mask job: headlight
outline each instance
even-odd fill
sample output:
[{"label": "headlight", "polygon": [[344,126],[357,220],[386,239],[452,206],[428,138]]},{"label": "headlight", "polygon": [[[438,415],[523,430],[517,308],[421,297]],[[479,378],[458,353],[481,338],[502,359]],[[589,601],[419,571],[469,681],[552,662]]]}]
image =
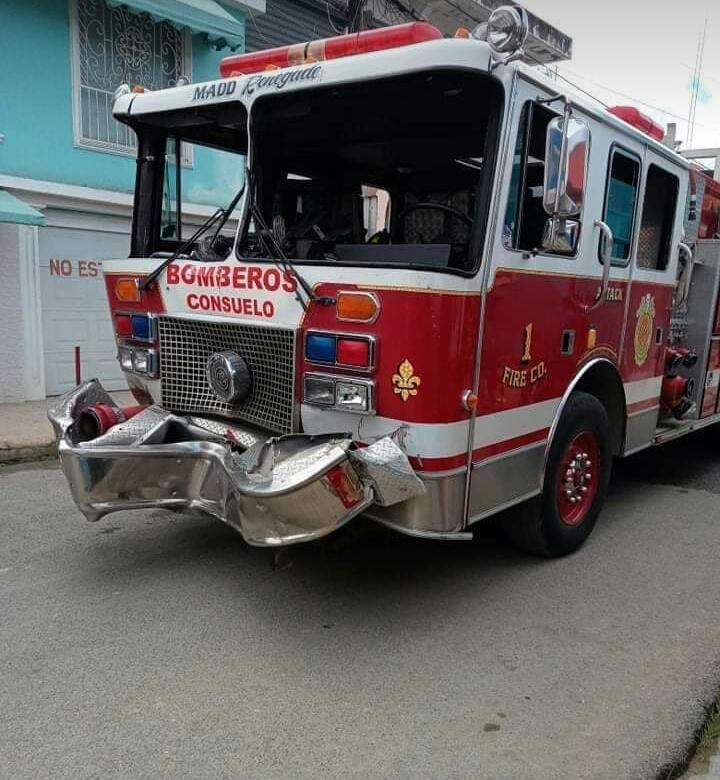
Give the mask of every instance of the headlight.
[{"label": "headlight", "polygon": [[149,374],[153,373],[154,368],[153,361],[153,354],[151,350],[139,349],[134,349],[132,355],[132,360],[133,370],[140,373]]},{"label": "headlight", "polygon": [[133,370],[132,350],[127,348],[121,347],[118,353],[118,358],[122,369],[128,371]]},{"label": "headlight", "polygon": [[304,403],[322,406],[342,411],[370,414],[374,414],[374,381],[368,380],[309,373],[304,376]]},{"label": "headlight", "polygon": [[337,408],[349,411],[367,412],[369,408],[370,393],[368,384],[361,384],[353,382],[338,381],[335,386],[335,404]]},{"label": "headlight", "polygon": [[121,346],[118,351],[118,359],[123,370],[145,374],[149,376],[155,376],[157,372],[157,352],[151,349]]},{"label": "headlight", "polygon": [[311,375],[306,375],[304,381],[304,399],[306,403],[327,406],[333,406],[335,402],[335,383],[333,379]]}]

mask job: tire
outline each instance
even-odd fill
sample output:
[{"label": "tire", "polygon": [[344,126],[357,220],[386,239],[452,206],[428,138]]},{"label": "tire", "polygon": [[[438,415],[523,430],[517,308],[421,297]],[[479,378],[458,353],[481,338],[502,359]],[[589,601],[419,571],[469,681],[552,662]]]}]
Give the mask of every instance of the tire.
[{"label": "tire", "polygon": [[548,557],[558,557],[572,553],[581,547],[593,529],[605,500],[612,466],[608,416],[601,402],[595,396],[577,391],[570,396],[555,433],[547,461],[543,492],[541,496],[523,505],[503,519],[503,533],[513,545],[532,554]]}]

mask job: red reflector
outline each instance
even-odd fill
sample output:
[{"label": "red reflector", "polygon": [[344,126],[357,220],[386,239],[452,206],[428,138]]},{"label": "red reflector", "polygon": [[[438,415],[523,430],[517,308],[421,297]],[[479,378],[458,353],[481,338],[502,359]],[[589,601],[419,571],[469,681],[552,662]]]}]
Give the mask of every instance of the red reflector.
[{"label": "red reflector", "polygon": [[115,330],[118,336],[128,338],[131,336],[132,330],[132,323],[130,315],[121,315],[115,315]]},{"label": "red reflector", "polygon": [[339,338],[337,341],[336,362],[341,365],[354,366],[366,368],[370,366],[370,343],[366,340]]},{"label": "red reflector", "polygon": [[274,48],[241,55],[232,55],[223,59],[220,64],[220,75],[224,78],[255,73],[271,68],[282,68],[404,46],[431,40],[441,39],[443,36],[439,29],[428,23],[415,21],[408,23],[282,47]]},{"label": "red reflector", "polygon": [[340,464],[327,473],[326,478],[342,502],[344,507],[349,509],[358,504],[361,500],[363,496],[363,492],[355,479],[350,476]]}]

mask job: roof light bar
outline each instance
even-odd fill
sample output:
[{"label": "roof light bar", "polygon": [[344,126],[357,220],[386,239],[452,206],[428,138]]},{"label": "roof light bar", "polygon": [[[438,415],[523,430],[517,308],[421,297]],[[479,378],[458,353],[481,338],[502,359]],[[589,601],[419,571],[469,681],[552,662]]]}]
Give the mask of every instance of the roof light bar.
[{"label": "roof light bar", "polygon": [[220,62],[220,75],[224,78],[295,66],[310,63],[400,47],[443,38],[443,34],[434,26],[425,22],[412,22],[403,24],[307,42],[245,54],[226,57]]},{"label": "roof light bar", "polygon": [[664,140],[665,134],[664,128],[636,108],[631,106],[615,106],[608,108],[609,113],[619,118],[645,134],[661,142]]}]

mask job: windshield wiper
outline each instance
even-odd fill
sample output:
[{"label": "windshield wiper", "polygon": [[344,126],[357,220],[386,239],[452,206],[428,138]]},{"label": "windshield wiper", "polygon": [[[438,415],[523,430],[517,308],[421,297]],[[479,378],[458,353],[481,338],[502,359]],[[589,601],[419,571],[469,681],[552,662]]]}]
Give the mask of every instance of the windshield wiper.
[{"label": "windshield wiper", "polygon": [[284,271],[291,272],[307,297],[307,300],[301,296],[296,288],[295,292],[296,298],[306,311],[309,301],[327,305],[335,304],[335,299],[325,296],[318,296],[286,256],[272,232],[267,226],[259,208],[252,202],[249,209],[252,217],[258,228],[257,236],[266,255]]},{"label": "windshield wiper", "polygon": [[220,231],[224,226],[237,205],[245,189],[245,181],[242,186],[227,207],[218,209],[201,225],[190,238],[186,241],[169,257],[147,276],[139,286],[139,290],[145,290],[158,279],[165,269],[195,244],[199,238],[217,222],[218,224],[210,244],[216,240]]},{"label": "windshield wiper", "polygon": [[250,181],[249,204],[248,213],[256,224],[258,238],[265,255],[284,271],[292,273],[308,299],[302,297],[296,288],[295,293],[297,299],[303,308],[307,311],[309,301],[323,305],[335,305],[335,298],[328,296],[318,296],[288,258],[280,245],[273,232],[269,229],[257,204],[255,198],[254,175],[248,171],[247,177]]}]

